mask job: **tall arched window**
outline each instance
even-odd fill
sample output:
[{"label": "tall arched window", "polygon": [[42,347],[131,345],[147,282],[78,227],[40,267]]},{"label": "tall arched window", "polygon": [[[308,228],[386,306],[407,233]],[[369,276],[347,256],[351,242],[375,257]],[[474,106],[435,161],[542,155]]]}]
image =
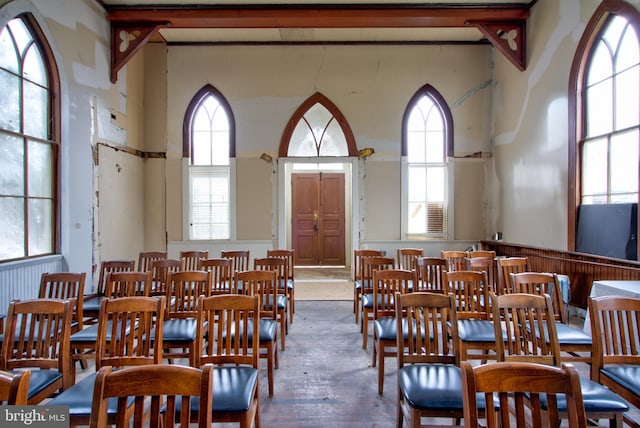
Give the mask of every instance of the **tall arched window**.
[{"label": "tall arched window", "polygon": [[186,138],[189,161],[189,239],[197,240],[218,239],[231,239],[231,160],[235,155],[234,144],[235,124],[232,112],[223,96],[213,86],[207,85],[196,94],[187,110],[186,121]]},{"label": "tall arched window", "polygon": [[422,238],[429,237],[446,239],[448,234],[448,196],[449,178],[448,157],[452,149],[452,121],[451,114],[442,96],[431,85],[425,85],[411,98],[403,118],[402,156],[406,161],[406,167],[402,169],[405,175],[406,202],[405,235],[409,238]]},{"label": "tall arched window", "polygon": [[51,254],[57,252],[57,201],[58,171],[57,164],[59,140],[57,126],[58,107],[52,102],[57,84],[57,75],[50,50],[33,18],[27,14],[9,21],[0,33],[0,214],[0,260],[10,260]]},{"label": "tall arched window", "polygon": [[[570,127],[569,178],[569,249],[589,252],[583,225],[579,219],[581,215],[586,219],[586,213],[597,212],[587,206],[617,204],[611,209],[622,209],[622,204],[637,203],[640,171],[640,49],[639,34],[640,14],[631,6],[625,3],[604,0],[589,23],[577,50],[571,73],[571,87],[576,89],[570,96],[570,118],[575,118],[575,127]],[[624,254],[626,242],[622,242],[619,247]],[[637,236],[637,229],[630,234]]]}]

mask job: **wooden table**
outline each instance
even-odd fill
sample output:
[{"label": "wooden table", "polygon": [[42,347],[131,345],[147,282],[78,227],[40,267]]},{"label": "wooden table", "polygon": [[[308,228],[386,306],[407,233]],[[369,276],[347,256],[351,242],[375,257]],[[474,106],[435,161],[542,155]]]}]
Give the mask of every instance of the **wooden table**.
[{"label": "wooden table", "polygon": [[[590,297],[615,296],[629,297],[636,298],[640,298],[640,281],[636,280],[601,280],[597,281],[594,281],[590,293]],[[584,331],[590,334],[590,318],[588,308],[587,310],[584,326]]]}]

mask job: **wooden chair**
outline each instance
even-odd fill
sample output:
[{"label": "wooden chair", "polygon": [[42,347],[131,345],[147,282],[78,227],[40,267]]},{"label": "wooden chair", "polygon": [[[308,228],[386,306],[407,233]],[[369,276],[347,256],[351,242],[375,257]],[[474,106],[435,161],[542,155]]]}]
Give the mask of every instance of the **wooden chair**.
[{"label": "wooden chair", "polygon": [[[591,330],[593,338],[593,354],[591,368],[591,379],[607,387],[636,407],[640,407],[640,337],[639,333],[640,325],[640,299],[615,296],[605,297],[589,298],[588,305],[589,309]],[[637,422],[631,421],[625,415],[624,420],[630,426],[637,425]]]},{"label": "wooden chair", "polygon": [[404,270],[416,270],[416,259],[425,255],[423,249],[417,248],[397,248],[397,268]]},{"label": "wooden chair", "polygon": [[208,258],[208,251],[192,250],[194,251],[181,251],[179,257],[182,262],[182,270],[188,271],[191,270],[193,271],[201,269],[200,262]]},{"label": "wooden chair", "polygon": [[[404,427],[403,421],[406,417],[409,427],[421,427],[421,417],[459,419],[463,417],[463,401],[461,372],[459,366],[456,307],[454,296],[421,292],[414,292],[403,295],[397,295],[395,301],[397,332],[398,366],[397,427]],[[452,328],[449,335],[447,331],[449,324]]]},{"label": "wooden chair", "polygon": [[155,260],[151,262],[152,284],[150,295],[155,296],[166,296],[166,282],[168,273],[180,271],[182,268],[182,262],[177,259],[163,259],[161,260]]},{"label": "wooden chair", "polygon": [[496,257],[496,252],[492,250],[470,250],[472,251],[468,251],[468,258],[488,258],[495,259]]},{"label": "wooden chair", "polygon": [[[197,354],[195,362],[197,368],[209,363],[214,366],[213,375],[213,403],[212,414],[214,422],[238,422],[241,428],[259,427],[260,415],[259,382],[258,364],[259,354],[259,345],[258,334],[252,334],[259,330],[260,303],[258,296],[220,295],[206,298],[202,295],[198,301],[198,349],[203,350]],[[191,413],[193,416],[194,408],[192,403]]]},{"label": "wooden chair", "polygon": [[483,257],[476,257],[474,258],[467,258],[466,261],[467,265],[466,270],[485,272],[487,276],[488,285],[490,286],[489,290],[494,291],[498,288],[498,278],[497,263],[495,258]]},{"label": "wooden chair", "polygon": [[[147,426],[151,428],[174,427],[177,420],[182,428],[189,428],[192,422],[197,422],[200,428],[211,427],[213,370],[212,365],[206,365],[201,369],[183,366],[165,365],[150,366],[130,367],[115,371],[109,366],[101,368],[96,376],[91,413],[90,428],[101,428],[107,426],[109,418],[108,413],[110,398],[117,398],[117,408],[126,409],[134,396],[135,398],[132,412],[134,427]],[[190,415],[186,413],[180,418],[176,415],[177,402],[189,409],[196,396],[198,400],[198,410],[196,420],[190,420]],[[119,428],[128,428],[130,424],[128,412],[122,411],[117,414],[115,426]]]},{"label": "wooden chair", "polygon": [[238,272],[248,270],[250,269],[250,250],[222,250],[221,253],[221,257],[231,259],[233,263],[232,268],[232,278],[235,278],[235,274]]},{"label": "wooden chair", "polygon": [[511,276],[514,291],[519,293],[540,294],[548,294],[551,298],[553,309],[553,315],[556,322],[555,327],[556,333],[562,354],[562,360],[568,362],[581,362],[590,363],[592,358],[592,337],[581,329],[574,328],[568,325],[567,314],[564,304],[560,285],[557,274],[546,273],[524,272],[522,273],[512,273]]},{"label": "wooden chair", "polygon": [[29,371],[15,371],[17,372],[0,371],[0,405],[26,405],[28,400],[28,391],[31,372]]},{"label": "wooden chair", "polygon": [[49,273],[42,273],[40,284],[38,298],[43,299],[59,299],[68,300],[73,299],[74,303],[71,325],[71,333],[83,329],[83,312],[84,290],[86,273],[73,273],[69,272]]},{"label": "wooden chair", "polygon": [[456,250],[441,250],[441,257],[447,261],[447,271],[451,271],[466,270],[467,268],[466,258],[468,257],[468,253],[466,251]]},{"label": "wooden chair", "polygon": [[[360,319],[359,314],[361,300],[363,281],[363,266],[362,261],[364,257],[383,256],[383,252],[379,250],[359,249],[361,250],[354,250],[353,270],[354,290],[353,312],[355,315],[355,324],[359,323]],[[368,287],[367,283],[364,287]]]},{"label": "wooden chair", "polygon": [[[287,263],[287,275],[286,286],[288,290],[289,322],[293,323],[293,318],[295,311],[295,249],[276,249],[274,250],[267,250],[267,257],[273,257],[284,258]],[[281,288],[286,284],[280,284]]]},{"label": "wooden chair", "polygon": [[197,352],[196,342],[197,326],[197,301],[200,295],[210,297],[212,274],[208,271],[196,270],[198,271],[181,271],[168,274],[166,288],[166,310],[163,328],[163,342],[166,355],[170,362],[175,358],[185,358],[189,359],[189,365],[193,366]]},{"label": "wooden chair", "polygon": [[414,291],[419,291],[439,293],[444,293],[444,289],[443,274],[446,270],[446,260],[439,257],[420,257],[416,259],[416,275],[417,287],[414,287]]},{"label": "wooden chair", "polygon": [[[460,357],[462,361],[470,359],[479,359],[483,361],[489,359],[496,360],[495,349],[494,324],[491,318],[491,310],[489,306],[489,290],[485,272],[469,271],[458,271],[446,272],[444,276],[445,282],[445,294],[452,293],[455,297],[458,321],[458,330],[460,353]],[[479,350],[481,353],[470,353],[469,350]]]},{"label": "wooden chair", "polygon": [[[107,281],[105,288],[104,300],[136,296],[149,296],[151,287],[151,272],[128,272],[113,272],[108,274]],[[72,333],[70,339],[70,345],[72,353],[72,362],[79,361],[84,364],[87,360],[95,358],[96,352],[96,347],[99,331],[99,324],[93,324],[82,330]],[[73,364],[72,369],[73,378],[75,383],[76,374],[75,364]],[[86,363],[81,366],[86,368]]]},{"label": "wooden chair", "polygon": [[[372,356],[372,366],[378,368],[378,393],[382,395],[384,386],[384,357],[397,357],[396,343],[395,294],[408,294],[411,287],[416,281],[415,270],[388,269],[376,271],[373,275],[373,300],[378,303],[373,305],[373,340],[374,346]],[[363,340],[367,340],[367,335],[363,335]],[[367,348],[365,343],[362,348]]]},{"label": "wooden chair", "polygon": [[243,293],[257,298],[260,310],[259,335],[259,342],[260,358],[266,359],[268,380],[269,395],[272,396],[274,392],[274,369],[278,368],[277,330],[278,322],[278,318],[277,307],[268,303],[277,297],[277,282],[275,272],[271,271],[250,270],[250,271],[237,272],[236,281],[243,284]]},{"label": "wooden chair", "polygon": [[226,294],[234,293],[233,284],[231,277],[232,273],[232,260],[225,258],[211,258],[201,261],[201,269],[207,271],[211,272],[211,280],[212,288],[209,294],[211,295]]},{"label": "wooden chair", "polygon": [[11,302],[8,310],[0,363],[0,370],[8,371],[30,368],[31,372],[28,388],[28,395],[27,404],[32,405],[38,404],[58,391],[63,391],[67,389],[73,384],[69,343],[73,303],[67,300],[49,299],[39,299]]},{"label": "wooden chair", "polygon": [[363,349],[367,348],[368,327],[368,323],[373,320],[373,307],[374,303],[373,290],[373,275],[376,270],[381,270],[394,269],[395,265],[395,260],[391,257],[373,256],[371,257],[366,257],[362,259],[362,287],[360,291],[361,295],[359,306],[360,306],[360,329],[363,336]]},{"label": "wooden chair", "polygon": [[[556,323],[553,317],[553,305],[549,295],[540,295],[520,293],[513,293],[500,296],[491,294],[493,318],[501,317],[505,329],[498,332],[497,327],[495,333],[498,361],[517,362],[524,361],[561,367],[560,348],[556,333]],[[628,404],[614,393],[591,379],[580,376],[580,383],[586,415],[591,419],[608,419],[610,427],[622,428],[623,414],[629,410]],[[566,400],[558,400],[558,411],[561,418],[566,418],[568,409]],[[548,409],[548,401],[541,401],[542,410]],[[542,338],[539,331],[547,331],[547,337]]]},{"label": "wooden chair", "polygon": [[101,264],[99,277],[96,289],[94,293],[89,295],[84,296],[83,307],[84,324],[96,324],[101,302],[104,297],[108,275],[111,273],[120,272],[133,271],[135,268],[135,260],[113,260],[111,261],[103,261]]},{"label": "wooden chair", "polygon": [[151,251],[147,252],[139,252],[138,265],[137,271],[143,272],[150,271],[152,267],[152,262],[154,261],[167,259],[169,254],[165,251]]},{"label": "wooden chair", "polygon": [[[162,364],[162,331],[165,309],[165,300],[163,296],[156,297],[134,296],[115,299],[104,299],[101,304],[95,358],[95,372],[87,376],[48,402],[48,405],[69,407],[70,426],[86,425],[90,423],[94,387],[96,380],[96,374],[102,367],[111,366],[120,368],[133,366]],[[133,400],[126,409],[119,408],[113,400],[108,407],[108,424],[114,424],[117,415],[125,414],[127,418],[131,416]]]},{"label": "wooden chair", "polygon": [[288,319],[289,315],[288,306],[288,301],[290,297],[288,294],[288,287],[281,286],[286,283],[288,275],[287,262],[284,258],[275,258],[267,257],[265,258],[258,258],[254,259],[254,270],[268,270],[276,272],[276,288],[277,294],[275,300],[270,300],[265,303],[271,305],[275,302],[278,317],[277,320],[280,326],[280,332],[281,350],[285,350],[285,338],[288,333]]},{"label": "wooden chair", "polygon": [[[465,427],[474,428],[484,427],[493,428],[510,428],[512,419],[518,427],[531,426],[535,428],[547,427],[555,428],[560,426],[559,412],[557,403],[562,400],[566,402],[566,414],[571,428],[585,428],[587,423],[578,374],[574,367],[568,366],[560,368],[533,363],[519,362],[504,362],[482,365],[474,368],[467,362],[461,362],[463,380],[464,414]],[[481,424],[478,409],[478,393],[484,398],[486,408],[496,408],[495,412],[486,412],[486,422]],[[543,409],[541,405],[543,399],[548,405]]]},{"label": "wooden chair", "polygon": [[514,273],[528,272],[528,259],[525,257],[506,257],[506,258],[497,258],[498,272],[498,286],[495,292],[499,295],[513,292],[513,285],[511,281],[511,274]]}]

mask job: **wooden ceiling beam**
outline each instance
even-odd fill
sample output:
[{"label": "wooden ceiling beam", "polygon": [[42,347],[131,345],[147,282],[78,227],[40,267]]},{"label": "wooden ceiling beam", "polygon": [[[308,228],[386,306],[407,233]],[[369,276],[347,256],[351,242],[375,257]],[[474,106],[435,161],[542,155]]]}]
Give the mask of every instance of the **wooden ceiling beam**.
[{"label": "wooden ceiling beam", "polygon": [[[156,6],[152,7],[130,6],[107,7],[107,17],[111,24],[111,78],[114,83],[119,71],[134,53],[138,50],[161,28],[300,28],[458,28],[472,26],[477,27],[499,51],[506,55],[522,71],[526,65],[526,56],[524,40],[526,40],[525,24],[530,12],[531,4],[523,4],[471,6],[466,5],[456,6],[407,4],[393,5],[334,5],[250,5],[188,6]],[[517,50],[510,49],[514,39],[505,38],[504,33],[510,37],[514,34],[512,30],[516,31]]]}]

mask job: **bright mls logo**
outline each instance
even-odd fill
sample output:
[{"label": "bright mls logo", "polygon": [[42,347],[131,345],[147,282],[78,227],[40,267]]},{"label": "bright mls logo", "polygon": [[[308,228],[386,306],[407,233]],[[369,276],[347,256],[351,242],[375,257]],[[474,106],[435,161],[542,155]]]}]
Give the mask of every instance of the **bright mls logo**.
[{"label": "bright mls logo", "polygon": [[0,427],[7,428],[27,427],[36,428],[69,428],[69,406],[13,406],[0,406]]}]

